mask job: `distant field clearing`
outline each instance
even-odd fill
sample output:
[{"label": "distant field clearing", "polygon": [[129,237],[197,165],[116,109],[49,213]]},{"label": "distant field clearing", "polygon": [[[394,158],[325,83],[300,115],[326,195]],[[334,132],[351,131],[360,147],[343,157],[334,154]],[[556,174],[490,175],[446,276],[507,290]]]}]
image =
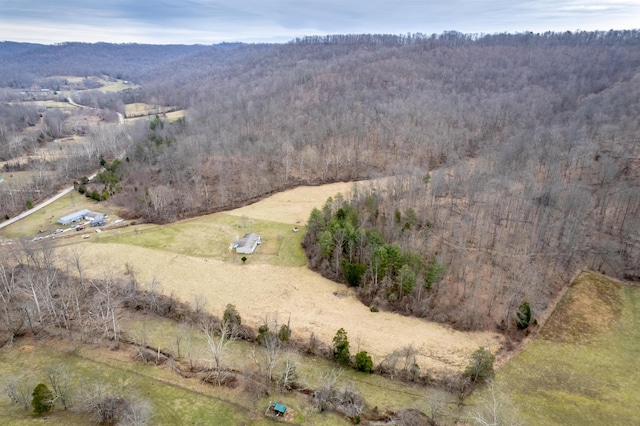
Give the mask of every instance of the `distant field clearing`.
[{"label": "distant field clearing", "polygon": [[259,202],[226,212],[229,214],[283,223],[298,224],[306,224],[313,207],[321,208],[329,197],[332,197],[339,193],[346,194],[353,188],[354,183],[350,182],[346,183],[341,182],[318,186],[302,186],[273,195]]},{"label": "distant field clearing", "polygon": [[125,115],[128,117],[133,117],[145,115],[161,114],[166,113],[168,114],[175,111],[176,108],[172,107],[153,105],[144,103],[133,103],[125,105]]}]

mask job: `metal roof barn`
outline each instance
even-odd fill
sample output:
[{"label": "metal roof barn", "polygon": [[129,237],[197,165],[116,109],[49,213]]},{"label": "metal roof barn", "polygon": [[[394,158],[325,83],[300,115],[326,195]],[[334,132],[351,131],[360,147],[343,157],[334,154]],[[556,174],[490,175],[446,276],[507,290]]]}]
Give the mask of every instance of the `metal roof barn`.
[{"label": "metal roof barn", "polygon": [[67,225],[73,222],[77,222],[83,220],[86,214],[91,212],[87,209],[83,209],[74,213],[69,214],[58,219],[57,218],[57,223],[61,225]]}]

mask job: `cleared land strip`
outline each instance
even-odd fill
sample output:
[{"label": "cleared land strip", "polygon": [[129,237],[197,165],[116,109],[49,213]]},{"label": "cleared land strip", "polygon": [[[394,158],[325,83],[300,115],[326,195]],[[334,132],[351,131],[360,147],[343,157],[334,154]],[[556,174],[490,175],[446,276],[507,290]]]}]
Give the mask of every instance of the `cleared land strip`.
[{"label": "cleared land strip", "polygon": [[294,338],[308,340],[312,334],[329,346],[337,329],[344,327],[353,345],[369,352],[377,363],[394,351],[410,345],[419,350],[417,360],[419,367],[438,371],[463,369],[469,361],[471,353],[481,345],[496,351],[502,342],[502,338],[498,333],[482,332],[460,332],[441,324],[388,312],[373,313],[344,286],[328,280],[304,267],[282,267],[259,264],[244,265],[182,255],[128,245],[112,244],[83,244],[83,254],[88,264],[88,271],[97,278],[104,276],[104,271],[124,272],[126,262],[133,267],[137,277],[144,285],[156,278],[160,282],[162,293],[173,295],[184,302],[193,301],[196,296],[203,295],[207,300],[207,309],[220,316],[228,303],[234,304],[243,318],[243,322],[256,328],[264,322],[265,317],[277,314],[281,321],[290,320]]}]

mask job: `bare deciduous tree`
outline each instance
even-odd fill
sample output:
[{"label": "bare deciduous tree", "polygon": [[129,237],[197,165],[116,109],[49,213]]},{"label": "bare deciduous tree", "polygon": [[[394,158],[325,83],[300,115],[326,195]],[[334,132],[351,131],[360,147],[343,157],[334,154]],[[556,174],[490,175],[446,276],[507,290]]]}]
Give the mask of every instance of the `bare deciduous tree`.
[{"label": "bare deciduous tree", "polygon": [[470,412],[468,418],[476,424],[480,426],[499,426],[505,425],[513,426],[524,424],[513,415],[513,409],[508,402],[505,395],[497,393],[493,382],[488,382],[488,396],[480,398],[480,405],[477,409]]},{"label": "bare deciduous tree", "polygon": [[231,322],[223,320],[219,325],[217,330],[211,325],[205,326],[204,331],[209,349],[213,359],[209,361],[214,363],[214,370],[210,378],[219,386],[223,384],[226,378],[226,372],[224,368],[225,356],[226,356],[229,345],[236,340],[236,332],[235,328]]},{"label": "bare deciduous tree", "polygon": [[72,402],[72,389],[70,385],[70,381],[74,375],[68,366],[62,365],[49,368],[46,372],[46,375],[51,387],[51,391],[53,395],[53,404],[59,402],[62,406],[65,411],[71,406]]},{"label": "bare deciduous tree", "polygon": [[13,404],[21,406],[24,410],[28,410],[31,406],[32,392],[35,386],[32,381],[25,376],[6,376],[3,381],[3,390]]}]

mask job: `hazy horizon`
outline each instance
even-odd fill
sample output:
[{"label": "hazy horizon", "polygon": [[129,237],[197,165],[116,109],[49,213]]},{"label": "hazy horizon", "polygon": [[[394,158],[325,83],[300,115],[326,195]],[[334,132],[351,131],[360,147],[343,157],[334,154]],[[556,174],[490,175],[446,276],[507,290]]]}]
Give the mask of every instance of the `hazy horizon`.
[{"label": "hazy horizon", "polygon": [[223,42],[280,43],[310,35],[376,33],[395,34],[418,33],[430,34],[453,30],[468,34],[516,33],[521,32],[620,30],[638,28],[637,20],[640,15],[640,2],[629,0],[614,1],[538,0],[529,1],[495,0],[470,1],[458,0],[402,0],[392,3],[385,0],[316,1],[304,0],[281,0],[268,3],[254,0],[191,0],[185,1],[169,0],[126,2],[122,0],[100,3],[83,0],[50,0],[45,4],[0,0],[0,41],[9,41],[52,44],[64,42],[90,42],[165,44],[211,44]]}]

